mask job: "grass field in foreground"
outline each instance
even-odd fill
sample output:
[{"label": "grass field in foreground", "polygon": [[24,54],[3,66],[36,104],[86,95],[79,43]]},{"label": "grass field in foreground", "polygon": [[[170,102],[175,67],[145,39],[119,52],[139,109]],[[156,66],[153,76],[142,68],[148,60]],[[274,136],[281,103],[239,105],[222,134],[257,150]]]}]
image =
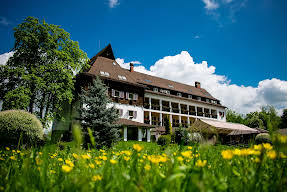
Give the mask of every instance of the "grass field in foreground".
[{"label": "grass field in foreground", "polygon": [[241,149],[224,146],[184,146],[173,145],[163,148],[154,143],[136,142],[120,142],[112,148],[107,150],[83,150],[73,145],[73,143],[65,144],[65,148],[54,145],[22,151],[3,147],[0,153],[0,191],[114,191],[216,191],[286,191],[287,177],[287,162],[286,155],[270,144],[256,145],[246,149]]}]

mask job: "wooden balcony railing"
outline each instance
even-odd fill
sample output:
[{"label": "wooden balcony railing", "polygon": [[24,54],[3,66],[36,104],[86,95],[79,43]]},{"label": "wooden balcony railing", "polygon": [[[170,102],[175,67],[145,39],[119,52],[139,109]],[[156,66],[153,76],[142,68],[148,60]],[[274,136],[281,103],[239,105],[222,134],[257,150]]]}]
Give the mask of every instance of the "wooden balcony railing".
[{"label": "wooden balcony railing", "polygon": [[158,105],[153,105],[152,103],[151,108],[151,109],[156,110],[160,110],[160,106]]},{"label": "wooden balcony railing", "polygon": [[162,111],[170,112],[170,107],[166,106],[162,106]]},{"label": "wooden balcony railing", "polygon": [[179,113],[179,109],[177,108],[172,108],[172,112],[175,113]]},{"label": "wooden balcony railing", "polygon": [[189,111],[189,115],[193,115],[196,116],[196,112],[194,111]]}]

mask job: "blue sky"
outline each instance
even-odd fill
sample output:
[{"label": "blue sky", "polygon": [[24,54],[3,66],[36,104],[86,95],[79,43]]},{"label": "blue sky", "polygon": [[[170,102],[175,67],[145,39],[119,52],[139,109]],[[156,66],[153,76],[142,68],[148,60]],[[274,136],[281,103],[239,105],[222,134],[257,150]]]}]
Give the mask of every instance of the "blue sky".
[{"label": "blue sky", "polygon": [[[187,51],[196,63],[208,62],[208,66],[214,66],[216,70],[212,75],[224,76],[226,85],[234,85],[247,88],[251,86],[256,89],[260,88],[260,82],[274,78],[280,80],[285,91],[287,75],[287,1],[255,0],[181,0],[174,1],[168,0],[149,1],[135,0],[106,0],[84,1],[36,1],[32,0],[26,1],[11,0],[6,2],[1,1],[0,14],[0,54],[11,51],[14,43],[13,34],[13,27],[22,22],[25,17],[32,16],[43,19],[48,23],[59,25],[71,34],[72,39],[79,42],[81,49],[87,52],[90,58],[106,45],[111,42],[116,57],[124,59],[123,62],[138,61],[147,69],[166,56],[181,55],[181,51]],[[277,108],[281,109],[287,106],[284,96],[281,101]],[[181,81],[182,79],[166,75],[171,79]],[[274,103],[262,102],[260,104],[272,104]],[[214,90],[209,87],[210,92]],[[221,97],[219,93],[215,96]],[[160,71],[154,74],[161,74]],[[277,83],[272,81],[272,85]],[[245,112],[249,110],[241,110]]]}]

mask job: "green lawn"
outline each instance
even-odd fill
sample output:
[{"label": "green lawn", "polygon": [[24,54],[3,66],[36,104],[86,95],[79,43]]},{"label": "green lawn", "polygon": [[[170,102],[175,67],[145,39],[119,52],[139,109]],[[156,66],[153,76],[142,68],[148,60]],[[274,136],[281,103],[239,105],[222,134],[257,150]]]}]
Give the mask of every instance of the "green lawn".
[{"label": "green lawn", "polygon": [[181,147],[177,145],[173,145],[163,148],[154,143],[138,142],[120,142],[112,148],[107,150],[85,150],[75,147],[73,143],[65,143],[60,147],[57,145],[51,145],[35,149],[18,151],[16,150],[3,148],[0,153],[0,191],[92,191],[163,191],[286,191],[287,177],[287,160],[285,155],[276,148],[269,145],[259,146],[252,147],[248,149],[238,149],[225,146],[209,146],[205,145],[188,147],[187,146]]}]

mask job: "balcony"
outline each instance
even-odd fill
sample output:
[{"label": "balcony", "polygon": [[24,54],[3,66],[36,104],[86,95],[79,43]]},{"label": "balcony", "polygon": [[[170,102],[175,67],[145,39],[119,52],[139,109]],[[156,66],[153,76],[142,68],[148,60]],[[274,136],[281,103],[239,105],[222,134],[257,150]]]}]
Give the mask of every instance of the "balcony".
[{"label": "balcony", "polygon": [[182,109],[181,112],[181,114],[188,114],[188,110],[186,110]]},{"label": "balcony", "polygon": [[144,119],[144,123],[146,124],[150,124],[150,120],[148,119]]},{"label": "balcony", "polygon": [[189,111],[189,115],[193,115],[196,116],[196,112],[194,111]]},{"label": "balcony", "polygon": [[217,119],[217,115],[213,114],[212,113],[212,118]]},{"label": "balcony", "polygon": [[161,122],[160,121],[152,120],[152,125],[160,126]]},{"label": "balcony", "polygon": [[172,112],[175,113],[179,113],[179,109],[177,108],[172,108]]},{"label": "balcony", "polygon": [[170,112],[170,107],[168,106],[162,106],[162,111]]},{"label": "balcony", "polygon": [[144,108],[146,109],[150,109],[150,107],[149,103],[144,103]]},{"label": "balcony", "polygon": [[156,110],[160,110],[160,105],[153,105],[152,103],[151,108],[151,109]]},{"label": "balcony", "polygon": [[203,116],[204,113],[202,112],[197,112],[197,116]]}]

